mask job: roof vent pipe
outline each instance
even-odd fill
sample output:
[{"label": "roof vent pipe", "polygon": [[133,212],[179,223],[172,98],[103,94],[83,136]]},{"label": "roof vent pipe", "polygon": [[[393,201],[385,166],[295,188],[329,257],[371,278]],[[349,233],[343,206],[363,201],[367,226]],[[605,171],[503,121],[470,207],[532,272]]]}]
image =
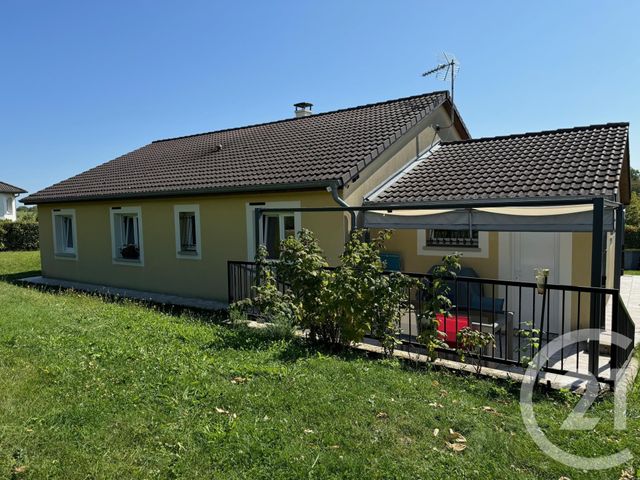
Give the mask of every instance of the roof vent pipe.
[{"label": "roof vent pipe", "polygon": [[294,104],[295,110],[295,114],[296,118],[300,118],[310,116],[312,115],[312,111],[311,111],[313,104],[306,102],[301,102]]}]

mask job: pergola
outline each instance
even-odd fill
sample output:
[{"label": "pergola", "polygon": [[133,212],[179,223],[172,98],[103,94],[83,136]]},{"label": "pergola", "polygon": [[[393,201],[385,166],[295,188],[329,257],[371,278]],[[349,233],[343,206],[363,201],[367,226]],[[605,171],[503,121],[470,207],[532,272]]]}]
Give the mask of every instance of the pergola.
[{"label": "pergola", "polygon": [[[485,231],[524,232],[591,232],[592,241],[591,264],[591,287],[602,287],[604,267],[604,235],[608,232],[615,232],[615,242],[614,289],[620,289],[624,227],[624,205],[600,196],[586,197],[553,197],[494,199],[469,199],[450,201],[424,202],[408,202],[396,204],[369,203],[359,206],[276,208],[255,208],[255,232],[260,231],[263,214],[293,212],[310,213],[347,212],[358,215],[358,227],[371,228],[416,229],[426,228],[467,229]],[[597,338],[589,342],[589,357],[590,371],[597,370],[599,342]],[[591,302],[590,328],[601,328],[596,314],[602,306],[599,299],[594,296]],[[260,238],[256,234],[256,248],[260,243]]]}]

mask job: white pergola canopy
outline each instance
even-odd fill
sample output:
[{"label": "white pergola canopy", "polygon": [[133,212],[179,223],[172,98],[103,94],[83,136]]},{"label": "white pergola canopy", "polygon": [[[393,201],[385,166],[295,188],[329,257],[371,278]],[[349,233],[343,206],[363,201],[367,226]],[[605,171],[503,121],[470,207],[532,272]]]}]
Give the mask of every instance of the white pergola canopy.
[{"label": "white pergola canopy", "polygon": [[[550,206],[503,206],[460,208],[442,208],[426,209],[417,205],[415,210],[372,210],[364,212],[364,227],[371,228],[420,229],[426,228],[435,229],[472,229],[482,231],[494,231],[515,232],[519,231],[558,232],[591,232],[593,228],[593,203]],[[614,207],[605,205],[603,221],[603,231],[615,231]]]}]

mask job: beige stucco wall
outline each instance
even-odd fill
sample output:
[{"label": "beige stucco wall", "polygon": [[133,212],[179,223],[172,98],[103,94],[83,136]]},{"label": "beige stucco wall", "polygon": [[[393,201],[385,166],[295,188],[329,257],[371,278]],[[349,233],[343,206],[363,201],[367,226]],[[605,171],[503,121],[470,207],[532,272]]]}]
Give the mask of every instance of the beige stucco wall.
[{"label": "beige stucco wall", "polygon": [[443,107],[441,107],[422,120],[386,151],[361,173],[359,179],[346,187],[343,192],[343,197],[348,204],[353,206],[361,205],[364,197],[412,161],[417,158],[418,153],[422,153],[432,145],[440,140],[446,141],[459,140],[460,136],[454,127],[442,128],[437,134],[434,128],[435,124],[444,127],[450,126],[451,119]]},{"label": "beige stucco wall", "polygon": [[[226,301],[227,297],[227,260],[247,260],[247,221],[246,206],[248,202],[301,201],[301,207],[336,206],[329,193],[321,191],[244,195],[230,195],[81,203],[73,204],[39,205],[42,270],[45,276],[92,283]],[[110,208],[116,206],[140,206],[142,213],[144,266],[113,264],[112,257],[110,218]],[[200,210],[202,250],[202,260],[176,259],[174,208],[178,204],[198,204]],[[343,213],[304,213],[301,218],[302,226],[315,232],[320,244],[332,263],[336,262],[344,244]],[[76,215],[78,260],[59,259],[54,256],[52,221],[52,208],[74,208]]]},{"label": "beige stucco wall", "polygon": [[[386,245],[386,251],[401,254],[403,270],[411,272],[424,273],[433,265],[441,263],[443,256],[448,252],[443,252],[442,255],[418,255],[418,245],[417,230],[412,229],[408,230],[395,230],[391,238]],[[488,232],[488,242],[489,252],[487,258],[472,258],[464,256],[464,250],[462,253],[461,262],[463,266],[467,266],[472,268],[477,272],[480,277],[489,278],[499,278],[499,255],[498,251],[499,245],[498,236],[498,232]]]}]

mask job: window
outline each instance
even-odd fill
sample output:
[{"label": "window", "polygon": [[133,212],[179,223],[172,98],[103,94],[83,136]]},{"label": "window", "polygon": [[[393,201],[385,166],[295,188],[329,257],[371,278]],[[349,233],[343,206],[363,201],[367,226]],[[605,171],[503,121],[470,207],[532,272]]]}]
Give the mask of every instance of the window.
[{"label": "window", "polygon": [[280,242],[290,236],[294,236],[296,232],[295,225],[295,219],[293,214],[270,214],[266,213],[263,218],[262,233],[262,240],[267,249],[270,258],[274,259],[279,257],[280,251]]},{"label": "window", "polygon": [[259,243],[265,245],[269,253],[269,258],[277,258],[279,255],[279,249],[281,240],[295,234],[301,230],[301,212],[263,212],[260,225],[256,233],[255,216],[256,209],[280,209],[299,208],[301,205],[299,201],[275,201],[273,202],[254,202],[246,204],[247,246],[247,260],[252,261],[255,259],[256,239],[257,234]]},{"label": "window", "polygon": [[113,259],[115,263],[139,264],[143,264],[142,220],[140,207],[112,207],[111,212],[112,248]]},{"label": "window", "polygon": [[479,248],[479,237],[477,229],[470,232],[469,230],[452,230],[434,229],[426,231],[426,246],[433,247],[444,247],[467,248]]},{"label": "window", "polygon": [[200,223],[199,205],[175,205],[174,209],[176,240],[176,253],[178,258],[197,259],[201,259]]},{"label": "window", "polygon": [[423,229],[416,229],[417,245],[417,254],[420,256],[430,256],[442,258],[442,256],[456,252],[462,253],[465,258],[488,258],[489,252],[489,232],[485,231],[478,231],[474,230],[470,237],[469,230],[435,229]]},{"label": "window", "polygon": [[53,219],[54,251],[56,256],[63,257],[75,258],[77,253],[76,227],[75,216],[75,210],[69,209],[53,209]]},{"label": "window", "polygon": [[6,202],[6,211],[7,215],[13,215],[14,211],[14,198],[10,197],[7,197]]}]

